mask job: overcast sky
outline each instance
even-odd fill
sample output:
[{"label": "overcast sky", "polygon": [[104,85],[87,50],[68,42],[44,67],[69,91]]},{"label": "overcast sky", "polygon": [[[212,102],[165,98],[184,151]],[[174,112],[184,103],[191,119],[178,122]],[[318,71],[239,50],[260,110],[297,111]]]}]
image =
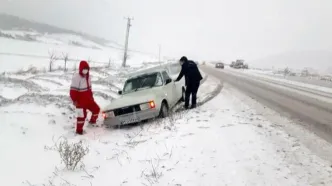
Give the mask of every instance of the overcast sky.
[{"label": "overcast sky", "polygon": [[162,55],[178,57],[185,55],[193,59],[218,59],[231,60],[235,58],[256,59],[278,53],[295,50],[325,50],[332,51],[332,0],[0,0],[0,12],[12,14],[66,28],[82,31],[116,41],[124,44],[126,22],[123,16],[130,16],[134,17],[132,24],[129,47],[139,50],[158,53],[158,44],[162,44]]}]

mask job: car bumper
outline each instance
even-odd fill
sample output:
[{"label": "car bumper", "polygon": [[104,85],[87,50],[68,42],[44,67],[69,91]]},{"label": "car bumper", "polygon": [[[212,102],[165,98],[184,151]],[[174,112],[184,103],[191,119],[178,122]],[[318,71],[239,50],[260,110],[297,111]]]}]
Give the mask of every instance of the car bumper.
[{"label": "car bumper", "polygon": [[104,125],[111,126],[125,125],[129,124],[136,123],[149,119],[157,117],[159,114],[159,112],[155,109],[150,109],[148,110],[135,112],[118,116],[113,117],[104,119]]}]

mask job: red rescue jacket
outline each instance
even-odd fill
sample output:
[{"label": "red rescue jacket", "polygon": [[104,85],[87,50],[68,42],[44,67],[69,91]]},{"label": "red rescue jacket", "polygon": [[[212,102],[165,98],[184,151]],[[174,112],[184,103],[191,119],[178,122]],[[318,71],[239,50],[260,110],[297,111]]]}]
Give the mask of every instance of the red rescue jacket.
[{"label": "red rescue jacket", "polygon": [[91,86],[91,78],[89,74],[89,71],[85,76],[82,72],[83,69],[86,68],[90,70],[90,68],[87,62],[85,61],[81,61],[79,67],[79,73],[75,73],[73,76],[70,88],[70,96],[72,100],[75,104],[75,101],[79,106],[84,107],[84,106],[89,104],[89,102],[93,100],[93,96]]}]

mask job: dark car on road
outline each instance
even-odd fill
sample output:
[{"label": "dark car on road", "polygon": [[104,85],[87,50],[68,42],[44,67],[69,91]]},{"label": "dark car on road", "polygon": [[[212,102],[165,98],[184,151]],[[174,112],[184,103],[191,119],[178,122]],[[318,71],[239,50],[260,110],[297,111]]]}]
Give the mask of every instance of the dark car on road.
[{"label": "dark car on road", "polygon": [[222,63],[216,63],[215,68],[219,68],[224,69],[224,64]]}]

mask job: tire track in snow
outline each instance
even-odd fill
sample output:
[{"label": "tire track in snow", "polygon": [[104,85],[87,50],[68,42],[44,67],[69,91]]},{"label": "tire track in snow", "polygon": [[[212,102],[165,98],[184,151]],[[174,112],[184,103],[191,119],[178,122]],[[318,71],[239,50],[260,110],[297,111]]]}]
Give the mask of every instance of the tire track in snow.
[{"label": "tire track in snow", "polygon": [[[221,91],[223,87],[222,81],[221,83],[219,80],[219,82],[215,88],[214,88],[212,92],[207,95],[203,100],[197,102],[197,107],[199,107],[210,101],[218,95]],[[179,106],[183,106],[183,104],[179,104],[173,109],[175,113],[176,112],[179,112],[183,110],[183,108]],[[208,76],[207,74],[201,82],[201,85],[205,83],[208,78]]]},{"label": "tire track in snow", "polygon": [[[13,99],[7,99],[5,98],[1,99],[0,103],[0,107],[7,106],[13,104],[20,103],[27,104],[31,103],[35,103],[39,105],[47,105],[54,104],[59,107],[63,108],[67,108],[71,110],[70,108],[72,104],[72,102],[69,96],[70,95],[55,95],[47,93],[28,93],[23,95],[22,95],[17,98]],[[111,100],[115,98],[105,93],[97,91],[92,92],[95,96],[99,96],[107,100]],[[69,105],[70,107],[67,106]]]},{"label": "tire track in snow", "polygon": [[63,86],[63,84],[53,80],[49,79],[44,79],[41,77],[32,77],[34,78],[29,78],[32,79],[41,80],[46,82],[55,84],[61,86]]},{"label": "tire track in snow", "polygon": [[4,84],[11,83],[20,85],[27,89],[28,91],[33,92],[40,92],[45,91],[45,89],[37,84],[33,82],[32,81],[19,79],[7,77],[0,77],[0,83]]},{"label": "tire track in snow", "polygon": [[31,79],[40,78],[44,78],[42,77],[49,78],[55,78],[62,79],[67,81],[71,81],[72,79],[72,77],[70,77],[74,74],[72,73],[66,73],[62,75],[52,74],[46,74],[38,75],[27,78],[27,80]]},{"label": "tire track in snow", "polygon": [[59,107],[63,108],[67,108],[71,110],[73,110],[67,106],[73,105],[72,104],[72,102],[69,98],[69,96],[61,95],[44,94],[36,93],[27,93],[15,99],[9,100],[5,100],[1,102],[0,103],[0,107],[11,105],[11,104],[22,103],[26,104],[33,103],[40,105],[47,105],[54,104]]},{"label": "tire track in snow", "polygon": [[208,95],[207,97],[202,100],[203,101],[198,102],[198,106],[200,106],[210,101],[218,95],[221,91],[223,87],[223,84],[221,83],[219,83],[213,91],[209,94]]}]

